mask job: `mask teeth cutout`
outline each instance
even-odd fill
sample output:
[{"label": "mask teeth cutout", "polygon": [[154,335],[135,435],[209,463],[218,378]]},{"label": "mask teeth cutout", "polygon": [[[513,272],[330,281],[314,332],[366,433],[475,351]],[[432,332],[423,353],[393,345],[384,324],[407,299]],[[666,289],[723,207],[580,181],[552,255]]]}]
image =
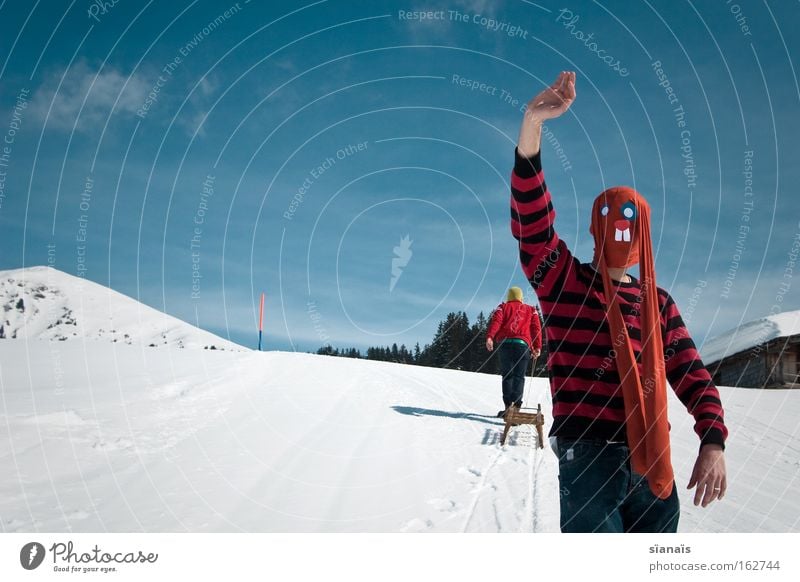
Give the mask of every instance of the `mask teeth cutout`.
[{"label": "mask teeth cutout", "polygon": [[630,231],[629,227],[622,230],[615,228],[615,236],[614,240],[618,242],[630,242],[631,238]]}]

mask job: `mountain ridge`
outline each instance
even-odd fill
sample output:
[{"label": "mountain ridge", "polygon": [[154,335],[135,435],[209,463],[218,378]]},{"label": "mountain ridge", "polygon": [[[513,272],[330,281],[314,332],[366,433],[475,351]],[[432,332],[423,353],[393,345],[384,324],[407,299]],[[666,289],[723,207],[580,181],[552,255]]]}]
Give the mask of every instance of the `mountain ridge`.
[{"label": "mountain ridge", "polygon": [[0,339],[33,339],[53,341],[63,341],[79,339],[105,340],[115,343],[153,347],[164,346],[238,351],[246,348],[144,304],[136,299],[93,281],[66,273],[50,266],[34,266],[0,271]]}]

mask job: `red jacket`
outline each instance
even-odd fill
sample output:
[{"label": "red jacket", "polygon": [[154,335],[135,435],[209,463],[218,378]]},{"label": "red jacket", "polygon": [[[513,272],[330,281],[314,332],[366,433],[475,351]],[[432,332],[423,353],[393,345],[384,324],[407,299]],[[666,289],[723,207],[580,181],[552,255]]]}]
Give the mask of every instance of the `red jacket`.
[{"label": "red jacket", "polygon": [[514,300],[500,304],[493,313],[487,331],[487,337],[498,343],[507,338],[517,338],[525,340],[532,350],[541,350],[541,327],[538,315],[535,309],[531,306],[522,302]]}]

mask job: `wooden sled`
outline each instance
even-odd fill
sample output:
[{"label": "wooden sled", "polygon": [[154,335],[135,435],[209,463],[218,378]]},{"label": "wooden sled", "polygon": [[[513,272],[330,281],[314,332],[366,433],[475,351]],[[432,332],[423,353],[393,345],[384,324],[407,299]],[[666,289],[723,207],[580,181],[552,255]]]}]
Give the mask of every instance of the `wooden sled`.
[{"label": "wooden sled", "polygon": [[506,410],[504,415],[505,427],[501,441],[501,445],[505,444],[509,432],[512,426],[517,426],[527,424],[531,424],[536,426],[538,441],[538,447],[543,449],[543,435],[544,417],[541,411],[541,405],[537,404],[536,412],[522,412],[519,408],[512,404]]}]

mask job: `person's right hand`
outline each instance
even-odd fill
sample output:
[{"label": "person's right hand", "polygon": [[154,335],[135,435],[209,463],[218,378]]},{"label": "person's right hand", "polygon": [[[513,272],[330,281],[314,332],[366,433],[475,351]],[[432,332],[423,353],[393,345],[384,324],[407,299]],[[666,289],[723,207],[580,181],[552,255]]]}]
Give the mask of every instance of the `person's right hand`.
[{"label": "person's right hand", "polygon": [[487,338],[486,341],[486,349],[491,352],[494,348],[493,339],[491,338]]},{"label": "person's right hand", "polygon": [[529,101],[525,114],[527,118],[538,121],[554,118],[558,117],[568,110],[576,96],[575,85],[575,72],[562,71],[554,83]]}]

